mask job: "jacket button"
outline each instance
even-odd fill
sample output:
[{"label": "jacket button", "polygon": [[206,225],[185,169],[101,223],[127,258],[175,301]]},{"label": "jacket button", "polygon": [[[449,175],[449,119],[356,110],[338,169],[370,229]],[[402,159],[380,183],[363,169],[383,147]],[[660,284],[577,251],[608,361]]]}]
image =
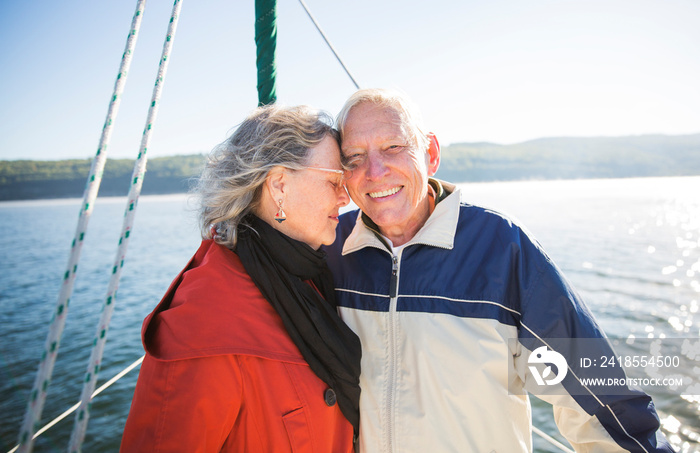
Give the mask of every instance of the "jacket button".
[{"label": "jacket button", "polygon": [[330,388],[329,388],[325,390],[324,395],[324,400],[327,406],[332,406],[336,404],[337,398],[336,394],[334,390]]}]

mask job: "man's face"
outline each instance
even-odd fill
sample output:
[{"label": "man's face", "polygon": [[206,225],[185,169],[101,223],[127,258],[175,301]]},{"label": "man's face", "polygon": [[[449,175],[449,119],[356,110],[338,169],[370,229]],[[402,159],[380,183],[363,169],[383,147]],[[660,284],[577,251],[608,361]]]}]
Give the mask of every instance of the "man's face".
[{"label": "man's face", "polygon": [[434,174],[438,165],[427,150],[418,150],[413,139],[402,126],[400,117],[393,109],[366,102],[355,106],[348,115],[342,139],[342,152],[353,172],[346,184],[351,197],[361,210],[366,214],[380,227],[381,233],[390,238],[401,234],[413,236],[429,216],[429,208],[427,194],[428,176]]}]

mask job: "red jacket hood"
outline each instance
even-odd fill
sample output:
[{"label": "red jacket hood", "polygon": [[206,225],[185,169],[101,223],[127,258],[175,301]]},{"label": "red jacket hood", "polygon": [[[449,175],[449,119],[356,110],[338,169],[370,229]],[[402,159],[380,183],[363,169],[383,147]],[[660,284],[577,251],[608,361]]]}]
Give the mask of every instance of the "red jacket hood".
[{"label": "red jacket hood", "polygon": [[205,240],[189,263],[174,280],[158,306],[144,321],[142,329],[142,339],[144,347],[154,358],[167,361],[228,354],[242,354],[296,363],[306,363],[298,349],[287,333],[279,316],[255,285],[235,253],[211,240]]}]

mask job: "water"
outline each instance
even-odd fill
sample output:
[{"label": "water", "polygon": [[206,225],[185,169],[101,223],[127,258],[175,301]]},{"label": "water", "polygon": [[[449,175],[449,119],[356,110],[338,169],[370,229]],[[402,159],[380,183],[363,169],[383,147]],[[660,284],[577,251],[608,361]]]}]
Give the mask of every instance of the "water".
[{"label": "water", "polygon": [[[0,447],[6,452],[16,444],[19,428],[46,336],[46,325],[54,310],[78,216],[80,200],[62,200],[0,203],[0,225],[4,234],[0,238],[0,330],[2,337],[0,348]],[[140,202],[118,293],[98,385],[117,373],[143,354],[140,339],[141,322],[160,299],[171,281],[196,249],[200,240],[194,217],[186,195],[143,197]],[[78,401],[97,323],[106,293],[126,205],[126,198],[99,198],[96,203],[87,234],[66,324],[44,414],[44,420],[48,422]],[[117,451],[137,375],[134,371],[94,402],[84,451]],[[73,415],[37,440],[35,452],[66,451],[73,423]]]},{"label": "water", "polygon": [[[488,205],[519,219],[532,232],[586,300],[605,331],[610,337],[699,338],[700,330],[700,177],[462,184],[465,201]],[[46,325],[54,309],[78,214],[79,200],[62,200],[0,203],[0,312],[0,450],[7,451],[16,444],[17,434],[46,335]],[[199,245],[199,233],[186,195],[142,197],[123,273],[98,386],[142,355],[140,324]],[[99,313],[106,291],[126,202],[124,198],[99,198],[93,214],[44,415],[46,423],[77,402]],[[94,400],[84,451],[117,451],[137,376],[136,370]],[[683,452],[700,452],[700,400],[684,399],[670,391],[651,392],[670,440]],[[37,440],[35,452],[66,451],[73,420],[72,415]],[[559,439],[550,408],[533,397],[534,424]],[[535,451],[557,452],[535,436]]]}]

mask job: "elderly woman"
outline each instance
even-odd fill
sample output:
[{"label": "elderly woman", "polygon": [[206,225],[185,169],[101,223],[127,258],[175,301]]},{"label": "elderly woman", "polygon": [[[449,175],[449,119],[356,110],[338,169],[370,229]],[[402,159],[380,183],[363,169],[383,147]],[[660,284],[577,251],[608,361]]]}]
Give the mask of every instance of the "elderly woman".
[{"label": "elderly woman", "polygon": [[142,333],[145,355],[122,440],[121,451],[244,452],[352,452],[358,423],[360,344],[356,335],[338,318],[332,279],[320,246],[333,243],[340,208],[348,204],[337,134],[327,115],[302,107],[286,108],[271,106],[256,109],[225,142],[214,149],[199,182],[203,243],[184,270],[177,277],[158,306],[144,321]]}]

